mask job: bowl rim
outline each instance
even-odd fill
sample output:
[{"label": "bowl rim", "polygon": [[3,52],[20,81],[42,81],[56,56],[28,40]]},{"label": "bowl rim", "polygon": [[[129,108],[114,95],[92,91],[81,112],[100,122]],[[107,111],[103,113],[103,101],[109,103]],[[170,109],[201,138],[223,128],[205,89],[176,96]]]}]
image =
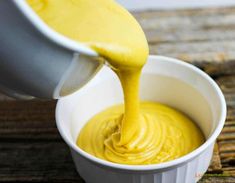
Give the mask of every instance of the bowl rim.
[{"label": "bowl rim", "polygon": [[106,160],[100,159],[84,151],[80,148],[73,142],[67,138],[63,129],[60,124],[60,120],[59,116],[60,110],[63,105],[64,99],[58,100],[56,107],[56,124],[60,134],[64,140],[69,146],[71,148],[78,153],[83,157],[93,162],[110,168],[126,170],[133,171],[140,171],[155,170],[164,169],[176,166],[185,162],[187,162],[203,152],[212,144],[213,144],[216,139],[222,130],[225,122],[226,116],[226,104],[224,96],[218,85],[216,83],[210,76],[195,66],[178,59],[162,56],[150,55],[147,60],[156,60],[160,59],[165,62],[176,64],[184,67],[200,75],[207,80],[210,85],[214,88],[218,97],[221,107],[221,113],[218,124],[216,128],[210,137],[199,147],[193,151],[188,154],[174,160],[157,164],[145,165],[129,165],[121,164],[110,162]]}]

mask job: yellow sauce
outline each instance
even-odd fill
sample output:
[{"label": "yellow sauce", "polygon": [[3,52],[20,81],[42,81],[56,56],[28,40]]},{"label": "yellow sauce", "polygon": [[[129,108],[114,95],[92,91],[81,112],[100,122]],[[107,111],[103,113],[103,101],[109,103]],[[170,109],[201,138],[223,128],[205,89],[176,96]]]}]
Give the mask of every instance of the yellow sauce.
[{"label": "yellow sauce", "polygon": [[108,109],[93,117],[82,130],[79,135],[77,143],[83,150],[100,158],[118,163],[127,164],[152,164],[171,160],[187,154],[202,144],[204,139],[202,134],[192,121],[180,113],[175,110],[163,105],[149,102],[140,104],[139,99],[139,78],[141,74],[141,70],[147,59],[148,53],[148,45],[144,33],[139,25],[129,12],[112,0],[28,0],[28,3],[47,24],[58,32],[72,39],[82,42],[96,51],[112,65],[113,70],[118,76],[122,85],[124,96],[124,107],[120,106],[115,106]]},{"label": "yellow sauce", "polygon": [[203,136],[200,131],[192,121],[184,115],[176,110],[158,103],[142,102],[140,106],[140,114],[141,122],[139,127],[140,132],[137,136],[133,136],[126,146],[119,145],[120,141],[121,131],[122,126],[121,122],[123,117],[124,110],[122,105],[113,106],[94,116],[85,126],[80,133],[78,140],[78,145],[89,153],[103,159],[118,163],[138,165],[143,164],[151,164],[163,162],[175,159],[184,155],[192,151],[203,143]]}]

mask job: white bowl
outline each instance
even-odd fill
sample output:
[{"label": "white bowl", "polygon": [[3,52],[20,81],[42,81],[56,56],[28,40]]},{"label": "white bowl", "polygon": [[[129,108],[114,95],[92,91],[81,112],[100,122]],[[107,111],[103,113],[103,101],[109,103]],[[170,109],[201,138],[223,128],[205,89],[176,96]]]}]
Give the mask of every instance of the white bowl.
[{"label": "white bowl", "polygon": [[226,113],[226,105],[223,94],[215,82],[206,74],[192,65],[188,64],[176,59],[159,56],[150,56],[147,63],[144,68],[141,80],[140,95],[141,99],[160,102],[176,108],[182,111],[192,118],[202,130],[206,138],[206,142],[192,152],[180,158],[164,163],[149,165],[138,165],[138,166],[118,164],[99,159],[85,152],[76,145],[76,140],[80,130],[91,117],[109,106],[123,102],[123,97],[121,87],[117,78],[111,70],[106,67],[102,68],[95,78],[83,88],[74,94],[70,96],[60,99],[57,104],[56,113],[56,120],[57,126],[61,135],[70,148],[77,170],[82,178],[88,183],[193,183],[199,180],[206,171],[210,163],[213,151],[215,141],[222,129],[225,121]]}]

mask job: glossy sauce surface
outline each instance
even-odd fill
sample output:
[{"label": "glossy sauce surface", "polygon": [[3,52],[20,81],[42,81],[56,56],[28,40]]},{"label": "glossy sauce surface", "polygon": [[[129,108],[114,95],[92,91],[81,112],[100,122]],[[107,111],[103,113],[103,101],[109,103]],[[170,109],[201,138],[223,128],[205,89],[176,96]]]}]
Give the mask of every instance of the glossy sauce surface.
[{"label": "glossy sauce surface", "polygon": [[182,156],[200,146],[203,141],[203,136],[199,129],[186,117],[172,109],[163,105],[149,102],[140,105],[139,96],[139,79],[141,74],[141,70],[147,59],[148,55],[148,45],[144,34],[140,26],[130,13],[112,0],[28,0],[29,4],[46,23],[52,28],[58,32],[70,38],[83,43],[95,50],[104,58],[108,61],[119,78],[123,89],[124,97],[124,106],[118,106],[110,108],[93,117],[82,130],[79,135],[77,143],[83,150],[100,158],[118,163],[127,164],[152,164],[167,161]]}]

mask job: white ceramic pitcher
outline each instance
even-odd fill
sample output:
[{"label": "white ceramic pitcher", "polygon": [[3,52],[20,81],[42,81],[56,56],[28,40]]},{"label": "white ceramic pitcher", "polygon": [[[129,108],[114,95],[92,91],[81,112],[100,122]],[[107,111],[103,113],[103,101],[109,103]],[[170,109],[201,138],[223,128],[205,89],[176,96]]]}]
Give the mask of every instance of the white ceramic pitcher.
[{"label": "white ceramic pitcher", "polygon": [[75,91],[81,87],[92,78],[102,65],[100,62],[94,61],[98,56],[96,52],[85,46],[79,43],[69,39],[59,34],[48,27],[29,6],[25,0],[2,0],[0,3],[0,84],[0,90],[12,96],[22,98],[32,98],[30,96],[42,98],[58,98],[69,94]]}]

